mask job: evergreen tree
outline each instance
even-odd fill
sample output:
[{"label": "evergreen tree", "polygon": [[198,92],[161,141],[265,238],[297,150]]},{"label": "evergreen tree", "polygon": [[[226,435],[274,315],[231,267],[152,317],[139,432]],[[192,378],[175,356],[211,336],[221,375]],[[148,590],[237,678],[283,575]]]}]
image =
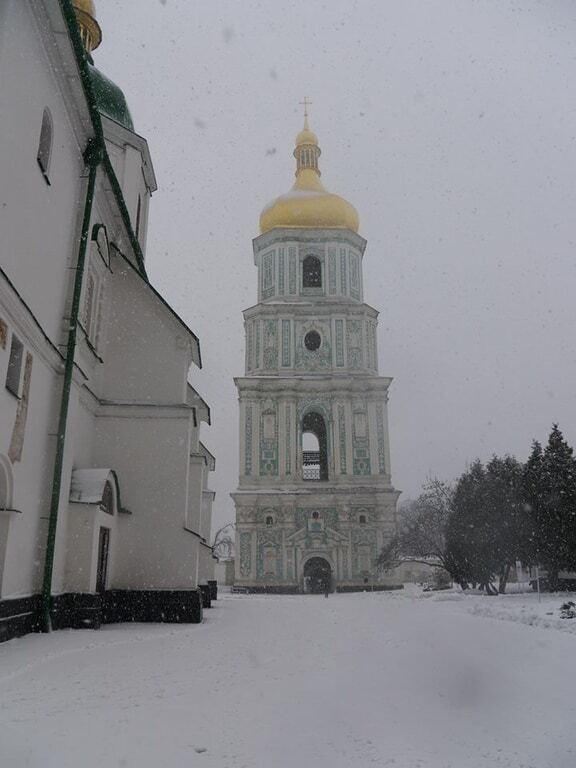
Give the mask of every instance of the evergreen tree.
[{"label": "evergreen tree", "polygon": [[478,459],[460,478],[455,489],[451,514],[447,527],[447,557],[451,574],[461,583],[480,584],[490,594],[496,593],[491,581],[498,577],[500,593],[505,591],[510,569],[517,559],[527,559],[530,528],[530,518],[526,515],[522,503],[522,466],[515,458],[508,456],[501,458],[494,456],[485,468]]},{"label": "evergreen tree", "polygon": [[494,456],[486,467],[486,491],[489,498],[489,509],[492,519],[493,531],[494,557],[498,562],[499,592],[504,594],[511,567],[518,561],[529,562],[531,521],[522,502],[522,487],[523,465],[513,457],[507,456],[501,458]]},{"label": "evergreen tree", "polygon": [[532,518],[532,544],[535,558],[547,570],[549,585],[553,591],[559,587],[558,573],[561,569],[576,569],[576,461],[573,455],[573,450],[566,442],[557,424],[554,424],[544,451],[535,443],[524,473],[523,484],[525,500]]},{"label": "evergreen tree", "polygon": [[478,459],[470,467],[458,480],[454,493],[452,513],[448,522],[446,534],[448,561],[452,576],[465,588],[470,582],[473,586],[477,583],[490,594],[496,592],[490,583],[499,569],[499,559],[497,547],[497,535],[494,524],[493,500],[491,495],[486,470]]}]

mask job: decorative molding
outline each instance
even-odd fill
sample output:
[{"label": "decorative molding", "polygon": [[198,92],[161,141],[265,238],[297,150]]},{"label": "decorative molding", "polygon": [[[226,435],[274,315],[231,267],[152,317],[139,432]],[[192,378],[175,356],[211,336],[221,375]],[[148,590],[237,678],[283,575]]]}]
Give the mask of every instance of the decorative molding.
[{"label": "decorative molding", "polygon": [[287,367],[291,366],[291,338],[290,327],[291,321],[287,319],[282,319],[282,366]]},{"label": "decorative molding", "polygon": [[355,407],[353,414],[353,474],[356,476],[366,476],[371,474],[370,450],[369,445],[369,422],[368,415],[364,404]]},{"label": "decorative molding", "polygon": [[346,437],[345,414],[345,409],[344,405],[340,404],[338,406],[338,423],[339,439],[340,461],[340,474],[347,474],[346,445]]},{"label": "decorative molding", "polygon": [[252,462],[253,440],[253,421],[252,412],[253,410],[251,405],[247,405],[245,409],[245,475],[252,475]]},{"label": "decorative molding", "polygon": [[362,321],[348,318],[346,322],[347,342],[347,346],[348,368],[357,370],[363,368],[362,333]]},{"label": "decorative molding", "polygon": [[263,300],[270,298],[275,294],[275,252],[273,249],[272,251],[263,255],[262,260],[262,296]]},{"label": "decorative molding", "polygon": [[277,321],[274,319],[267,319],[263,321],[264,368],[268,370],[272,369],[275,370],[278,366],[278,350],[277,327]]},{"label": "decorative molding", "polygon": [[285,469],[285,475],[290,476],[292,471],[291,464],[291,450],[292,452],[291,443],[292,421],[292,408],[290,404],[286,404],[285,411],[285,424],[286,446]]},{"label": "decorative molding", "polygon": [[358,258],[356,254],[352,251],[349,251],[349,265],[350,287],[350,296],[360,301],[360,286],[359,281]]},{"label": "decorative molding", "polygon": [[336,319],[335,322],[336,362],[336,367],[344,367],[344,319]]},{"label": "decorative molding", "polygon": [[296,247],[289,247],[289,295],[297,295],[297,272],[296,251]]},{"label": "decorative molding", "polygon": [[248,321],[246,325],[246,337],[247,341],[246,348],[246,370],[249,371],[254,368],[253,357],[254,335],[254,321]]},{"label": "decorative molding", "polygon": [[285,248],[281,247],[278,252],[278,292],[280,296],[284,295],[285,291]]},{"label": "decorative molding", "polygon": [[382,474],[386,474],[385,446],[386,444],[385,437],[383,413],[383,406],[381,403],[377,403],[376,407],[377,421],[377,435],[378,451],[379,473]]},{"label": "decorative molding", "polygon": [[[296,332],[299,342],[295,345],[294,364],[295,369],[313,371],[332,368],[332,353],[330,341],[330,326],[327,322],[315,321],[302,323],[298,322],[296,325]],[[304,340],[307,333],[312,330],[317,331],[321,337],[321,346],[316,350],[308,350],[305,345]]]},{"label": "decorative molding", "polygon": [[266,403],[266,408],[261,412],[260,421],[260,476],[274,476],[278,475],[278,416],[273,402],[270,401]]},{"label": "decorative molding", "polygon": [[340,273],[341,291],[342,295],[347,295],[348,291],[347,286],[347,260],[346,249],[342,248],[340,250]]},{"label": "decorative molding", "polygon": [[335,248],[328,248],[328,293],[331,295],[335,295],[337,292],[336,269],[336,252]]},{"label": "decorative molding", "polygon": [[250,576],[252,567],[252,533],[248,531],[242,531],[240,534],[240,575],[246,577]]},{"label": "decorative molding", "polygon": [[255,324],[255,355],[254,368],[256,369],[260,368],[261,364],[260,359],[260,321],[256,319]]}]

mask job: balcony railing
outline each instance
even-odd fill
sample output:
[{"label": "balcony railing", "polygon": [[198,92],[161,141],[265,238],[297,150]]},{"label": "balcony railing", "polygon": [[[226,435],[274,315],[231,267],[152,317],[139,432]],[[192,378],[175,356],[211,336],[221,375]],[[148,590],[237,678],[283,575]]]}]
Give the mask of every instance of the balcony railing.
[{"label": "balcony railing", "polygon": [[303,451],[303,480],[321,480],[320,451]]}]

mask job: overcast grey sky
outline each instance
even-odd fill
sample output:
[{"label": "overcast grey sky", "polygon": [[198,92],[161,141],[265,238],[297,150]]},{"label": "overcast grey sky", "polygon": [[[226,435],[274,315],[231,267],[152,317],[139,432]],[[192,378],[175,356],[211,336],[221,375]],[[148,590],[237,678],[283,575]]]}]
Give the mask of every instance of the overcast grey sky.
[{"label": "overcast grey sky", "polygon": [[244,338],[241,311],[256,302],[256,276],[251,246],[262,207],[293,184],[293,141],[302,124],[300,102],[305,94],[313,101],[309,119],[322,147],[321,167],[326,188],[348,198],[360,212],[360,232],[368,241],[364,264],[366,301],[381,311],[379,334],[380,373],[394,378],[389,401],[393,482],[408,496],[415,496],[429,473],[453,480],[473,458],[509,452],[525,460],[533,437],[544,441],[556,419],[572,444],[576,444],[576,4],[571,0],[370,0],[280,1],[226,0],[96,0],[104,41],[94,55],[96,65],[125,90],[137,131],[148,139],[159,184],[151,206],[147,262],[152,281],[200,337],[205,370],[192,372],[192,381],[212,406],[213,426],[202,438],[217,457],[215,523],[234,519],[230,493],[237,482],[237,400],[232,378],[244,372]]}]

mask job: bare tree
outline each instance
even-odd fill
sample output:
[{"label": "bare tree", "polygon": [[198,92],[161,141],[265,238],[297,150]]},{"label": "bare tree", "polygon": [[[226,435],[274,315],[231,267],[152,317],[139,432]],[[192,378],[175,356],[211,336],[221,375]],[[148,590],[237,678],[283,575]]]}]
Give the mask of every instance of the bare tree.
[{"label": "bare tree", "polygon": [[234,555],[234,550],[235,538],[234,540],[235,523],[229,522],[216,531],[212,544],[212,548],[215,555],[220,559],[231,559]]},{"label": "bare tree", "polygon": [[384,547],[378,560],[378,566],[383,570],[389,570],[397,566],[401,561],[435,565],[449,570],[446,553],[445,531],[452,504],[453,489],[447,484],[437,478],[431,478],[424,484],[422,492],[418,498],[405,504],[399,512],[398,529],[397,535]]}]

